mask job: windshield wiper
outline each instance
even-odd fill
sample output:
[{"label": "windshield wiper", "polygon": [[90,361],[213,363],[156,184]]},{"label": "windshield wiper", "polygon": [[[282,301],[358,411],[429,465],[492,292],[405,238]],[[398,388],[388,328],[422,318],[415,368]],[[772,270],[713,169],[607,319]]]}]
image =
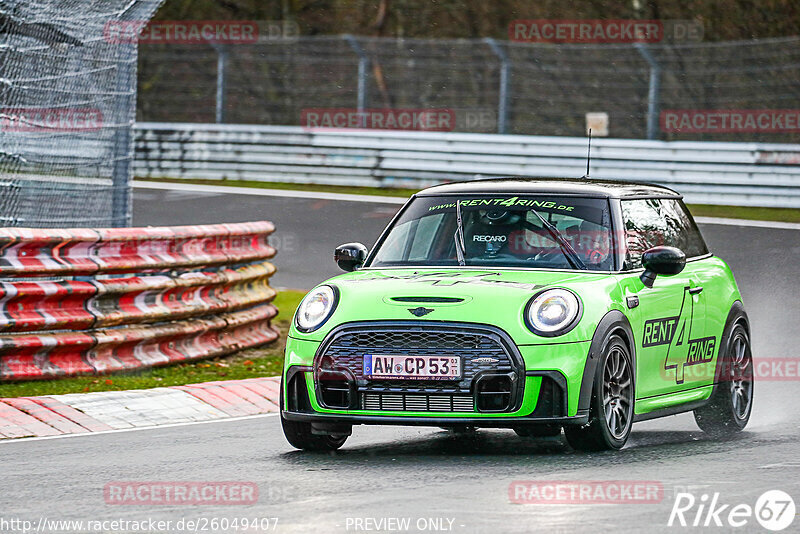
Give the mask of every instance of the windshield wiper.
[{"label": "windshield wiper", "polygon": [[530,211],[540,220],[542,224],[548,231],[553,238],[560,247],[566,259],[574,269],[586,270],[587,268],[577,253],[568,241],[564,237],[555,226],[541,216],[536,210],[531,208]]},{"label": "windshield wiper", "polygon": [[456,205],[457,227],[454,236],[455,245],[459,266],[465,266],[465,249],[462,217],[460,205],[460,200],[456,199]]}]

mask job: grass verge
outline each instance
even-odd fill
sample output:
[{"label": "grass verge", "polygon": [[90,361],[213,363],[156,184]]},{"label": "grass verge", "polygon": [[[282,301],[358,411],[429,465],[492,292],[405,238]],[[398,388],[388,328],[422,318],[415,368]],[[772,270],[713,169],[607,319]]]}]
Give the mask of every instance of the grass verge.
[{"label": "grass verge", "polygon": [[784,222],[800,222],[800,209],[782,208],[754,207],[732,206],[706,205],[689,205],[690,210],[694,216],[699,216],[742,219]]},{"label": "grass verge", "polygon": [[[221,185],[237,187],[271,189],[313,191],[349,194],[372,195],[409,198],[416,190],[407,189],[305,184],[235,180],[185,179],[159,178],[138,178],[136,180],[178,183],[190,183],[204,185]],[[691,204],[690,209],[695,216],[717,217],[756,220],[788,222],[800,222],[800,209],[735,206],[727,206]]]},{"label": "grass verge", "polygon": [[280,329],[281,335],[277,341],[265,347],[249,349],[227,356],[117,374],[100,376],[93,376],[5,383],[0,384],[0,398],[137,389],[172,386],[220,380],[231,380],[279,375],[282,369],[286,335],[295,310],[305,293],[301,291],[289,290],[281,290],[276,297],[275,304],[281,312],[272,323]]}]

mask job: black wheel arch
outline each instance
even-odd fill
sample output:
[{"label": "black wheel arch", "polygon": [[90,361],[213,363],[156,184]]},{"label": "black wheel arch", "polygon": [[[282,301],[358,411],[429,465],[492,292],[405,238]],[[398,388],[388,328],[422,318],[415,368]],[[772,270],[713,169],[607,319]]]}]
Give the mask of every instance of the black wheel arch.
[{"label": "black wheel arch", "polygon": [[722,381],[721,375],[724,371],[723,366],[722,355],[727,353],[728,348],[728,344],[734,328],[737,324],[741,324],[745,330],[750,341],[752,351],[752,342],[749,318],[745,310],[741,300],[736,300],[732,305],[725,322],[719,345],[715,367],[715,374],[712,395]]},{"label": "black wheel arch", "polygon": [[740,321],[750,337],[750,323],[749,318],[744,308],[744,306],[741,300],[736,300],[732,305],[725,323],[727,328],[729,324],[734,324]]},{"label": "black wheel arch", "polygon": [[578,413],[589,412],[596,370],[602,351],[604,342],[609,335],[616,333],[622,337],[628,348],[632,359],[634,387],[634,399],[636,385],[635,380],[636,358],[635,339],[631,325],[626,315],[618,310],[611,310],[605,314],[598,324],[592,339],[589,351],[587,355],[579,394]]}]

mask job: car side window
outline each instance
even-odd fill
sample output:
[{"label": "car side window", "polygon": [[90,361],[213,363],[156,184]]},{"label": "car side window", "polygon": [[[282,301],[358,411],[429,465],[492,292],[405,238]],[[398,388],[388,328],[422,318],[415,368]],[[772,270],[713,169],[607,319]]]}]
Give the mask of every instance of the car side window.
[{"label": "car side window", "polygon": [[421,218],[415,232],[409,253],[408,259],[412,261],[418,261],[423,260],[429,256],[431,252],[432,246],[437,235],[436,229],[439,228],[444,217],[444,213],[440,214]]},{"label": "car side window", "polygon": [[407,249],[409,237],[413,236],[419,223],[419,220],[414,220],[403,223],[397,226],[396,231],[392,233],[383,245],[383,253],[388,261],[397,261],[402,260]]},{"label": "car side window", "polygon": [[685,205],[683,201],[678,199],[663,200],[674,213],[674,219],[680,223],[681,227],[681,234],[683,237],[683,246],[686,248],[681,248],[685,253],[688,258],[692,258],[707,255],[709,251],[700,231]]},{"label": "car side window", "polygon": [[708,253],[706,245],[696,225],[682,202],[678,199],[637,199],[621,201],[623,219],[625,227],[627,251],[625,265],[626,270],[641,268],[641,257],[647,249],[657,246],[669,246],[678,248],[684,252],[687,258],[702,256]]}]

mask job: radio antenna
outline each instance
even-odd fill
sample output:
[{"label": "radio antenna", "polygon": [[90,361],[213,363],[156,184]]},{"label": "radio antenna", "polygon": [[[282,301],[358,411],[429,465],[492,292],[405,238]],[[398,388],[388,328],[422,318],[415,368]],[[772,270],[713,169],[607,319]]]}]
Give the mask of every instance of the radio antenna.
[{"label": "radio antenna", "polygon": [[586,173],[584,177],[584,178],[588,178],[589,176],[590,169],[591,153],[591,147],[592,131],[590,127],[588,130],[588,143],[587,160]]}]

